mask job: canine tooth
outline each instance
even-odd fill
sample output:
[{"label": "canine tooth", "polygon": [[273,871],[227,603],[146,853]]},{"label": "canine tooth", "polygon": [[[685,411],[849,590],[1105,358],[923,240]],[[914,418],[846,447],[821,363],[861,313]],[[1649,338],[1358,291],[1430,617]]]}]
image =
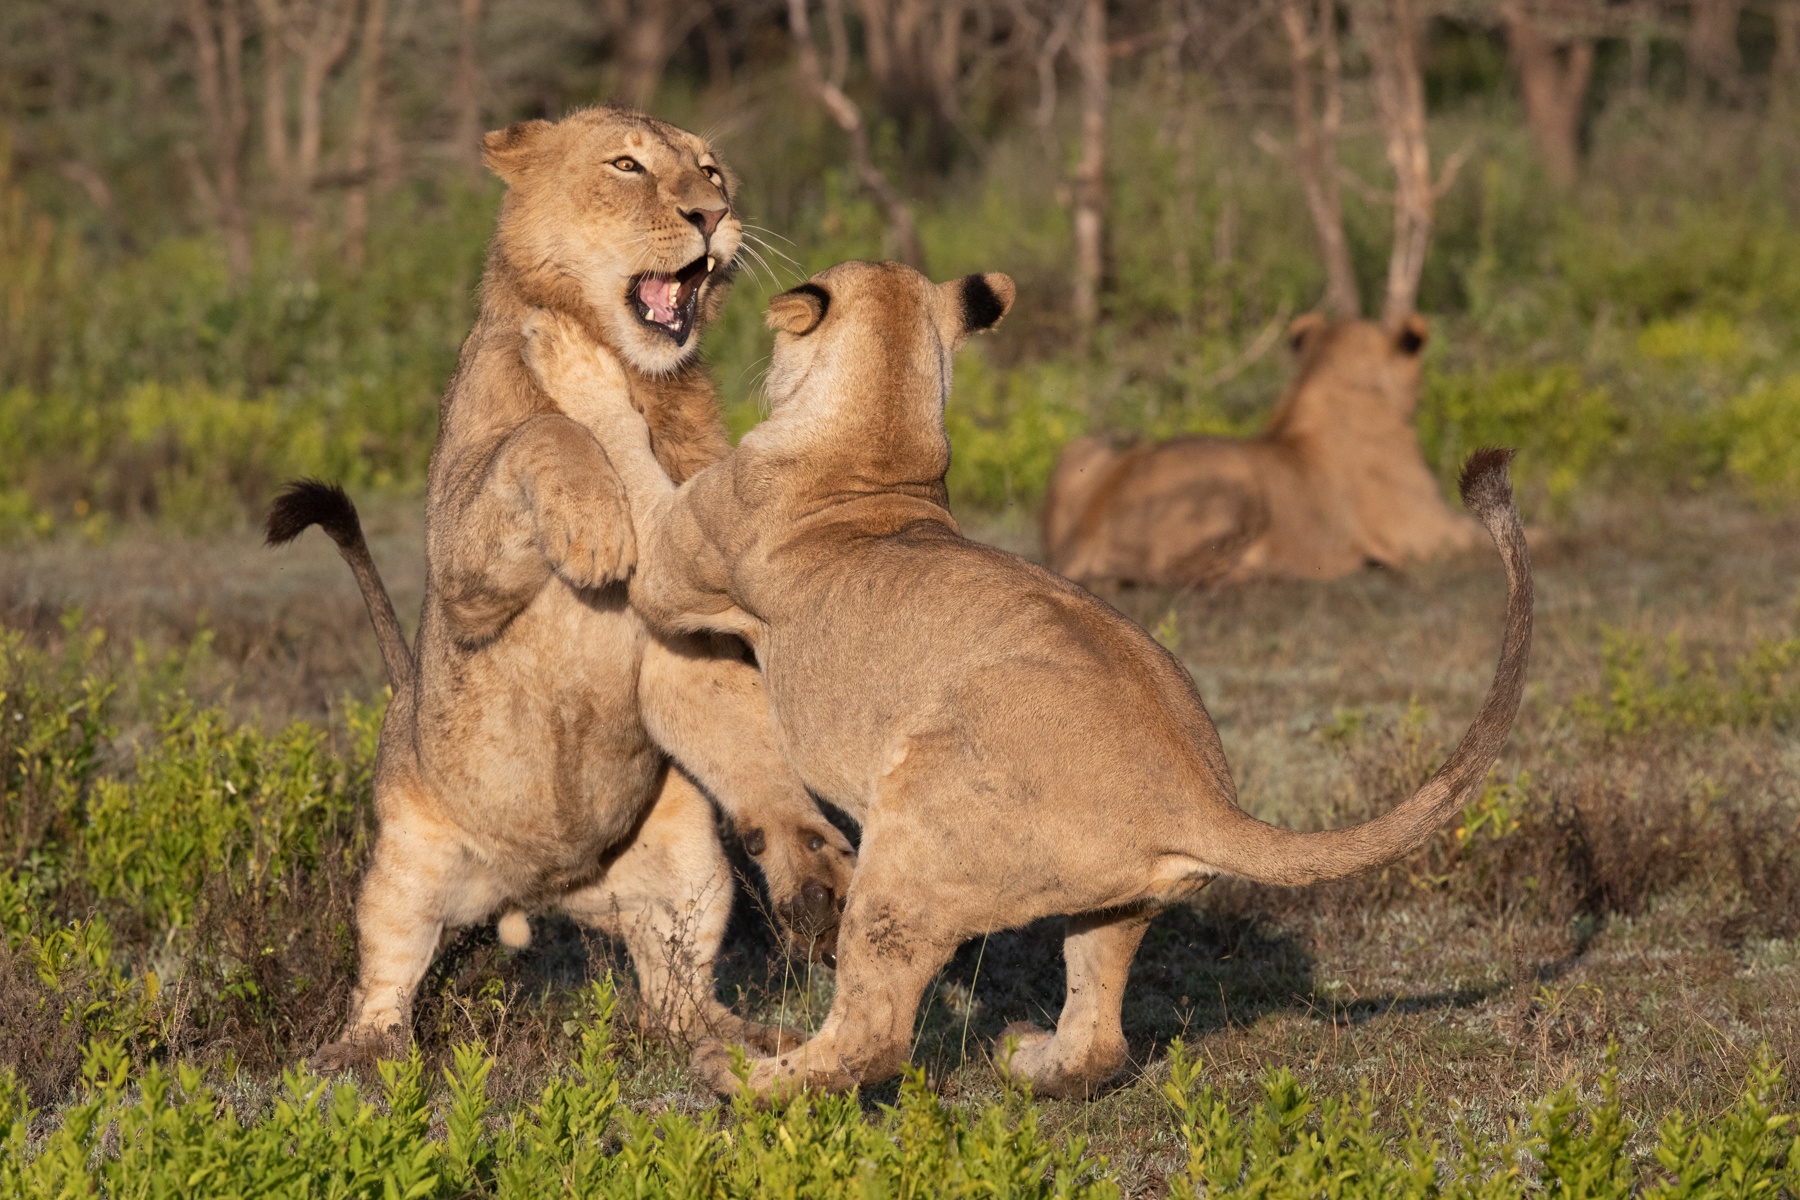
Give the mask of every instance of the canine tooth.
[{"label": "canine tooth", "polygon": [[716,257],[709,255],[706,259],[706,267],[708,272],[714,271],[716,264]]}]

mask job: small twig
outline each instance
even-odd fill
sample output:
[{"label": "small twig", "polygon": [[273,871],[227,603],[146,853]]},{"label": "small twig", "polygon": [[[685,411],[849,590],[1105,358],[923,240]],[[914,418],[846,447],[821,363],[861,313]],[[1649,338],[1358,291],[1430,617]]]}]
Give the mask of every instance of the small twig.
[{"label": "small twig", "polygon": [[1461,170],[1472,155],[1476,147],[1476,139],[1469,138],[1447,158],[1436,182],[1432,188],[1433,198],[1441,198],[1453,187]]}]

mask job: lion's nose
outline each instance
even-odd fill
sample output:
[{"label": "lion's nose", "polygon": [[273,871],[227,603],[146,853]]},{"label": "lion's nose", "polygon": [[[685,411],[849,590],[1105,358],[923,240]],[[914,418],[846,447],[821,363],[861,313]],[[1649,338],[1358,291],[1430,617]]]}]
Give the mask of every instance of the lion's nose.
[{"label": "lion's nose", "polygon": [[714,209],[703,209],[681,210],[682,217],[695,226],[708,239],[729,210],[724,208]]}]

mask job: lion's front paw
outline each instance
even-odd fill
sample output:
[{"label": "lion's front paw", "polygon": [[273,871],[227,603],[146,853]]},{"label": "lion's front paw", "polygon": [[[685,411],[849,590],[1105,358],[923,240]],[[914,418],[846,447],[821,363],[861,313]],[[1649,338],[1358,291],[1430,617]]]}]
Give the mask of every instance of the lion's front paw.
[{"label": "lion's front paw", "polygon": [[547,309],[534,309],[522,325],[524,361],[540,388],[566,413],[579,421],[617,409],[629,410],[630,383],[623,367],[609,350],[595,343],[578,322],[566,314]]},{"label": "lion's front paw", "polygon": [[307,1066],[316,1073],[324,1075],[334,1074],[349,1070],[364,1070],[372,1067],[380,1059],[397,1057],[403,1047],[397,1030],[384,1033],[371,1030],[347,1031],[343,1038],[319,1048],[307,1061]]},{"label": "lion's front paw", "polygon": [[737,1074],[730,1045],[723,1040],[710,1038],[696,1043],[690,1063],[691,1071],[705,1086],[722,1096],[734,1096],[740,1089],[740,1080]]},{"label": "lion's front paw", "polygon": [[546,552],[559,573],[568,583],[577,588],[596,588],[628,578],[636,564],[636,544],[633,530],[620,502],[615,499],[579,507],[551,526]]},{"label": "lion's front paw", "polygon": [[1025,1022],[1015,1022],[1005,1028],[995,1043],[994,1060],[998,1069],[1011,1078],[1030,1083],[1035,1095],[1058,1098],[1080,1098],[1092,1095],[1118,1072],[1125,1060],[1125,1046],[1097,1045],[1072,1047],[1052,1033]]}]

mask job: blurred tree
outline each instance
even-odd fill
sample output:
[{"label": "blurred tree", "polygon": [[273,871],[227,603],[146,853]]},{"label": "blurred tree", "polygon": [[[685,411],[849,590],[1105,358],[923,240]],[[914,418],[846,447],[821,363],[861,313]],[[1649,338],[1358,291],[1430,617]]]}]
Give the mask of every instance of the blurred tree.
[{"label": "blurred tree", "polygon": [[381,68],[386,34],[386,0],[366,0],[362,27],[358,90],[347,141],[346,190],[344,226],[345,263],[354,273],[363,267],[369,220],[369,194],[372,172],[371,151],[382,92]]},{"label": "blurred tree", "polygon": [[1265,134],[1261,140],[1265,147],[1285,156],[1299,178],[1318,240],[1327,280],[1322,308],[1335,317],[1359,316],[1361,304],[1344,224],[1339,178],[1338,140],[1343,118],[1342,76],[1336,0],[1319,0],[1309,5],[1303,0],[1280,0],[1280,19],[1289,47],[1292,75],[1291,88],[1295,141],[1291,151],[1283,151]]},{"label": "blurred tree", "polygon": [[243,55],[245,36],[238,0],[184,0],[183,15],[194,47],[194,77],[211,144],[212,173],[210,179],[196,159],[190,169],[199,190],[216,216],[225,241],[228,264],[234,283],[241,285],[251,268],[250,226],[242,190],[241,173],[248,113],[245,97]]},{"label": "blurred tree", "polygon": [[840,0],[823,0],[832,60],[829,75],[822,63],[811,32],[807,0],[788,0],[788,21],[802,84],[848,136],[852,165],[860,182],[880,204],[889,225],[886,254],[924,270],[924,258],[911,208],[874,161],[862,109],[845,93],[844,82],[848,67],[848,43]]},{"label": "blurred tree", "polygon": [[1075,175],[1074,202],[1075,267],[1071,308],[1084,350],[1100,315],[1099,295],[1104,271],[1104,225],[1109,65],[1105,0],[1082,0],[1081,18],[1076,29],[1075,53],[1081,84],[1081,151]]},{"label": "blurred tree", "polygon": [[1697,103],[1704,98],[1706,85],[1710,82],[1722,99],[1732,102],[1741,101],[1743,93],[1742,58],[1737,38],[1739,23],[1743,8],[1742,0],[1690,0],[1686,55],[1689,68],[1688,85],[1690,100]]},{"label": "blurred tree", "polygon": [[1574,185],[1579,169],[1578,135],[1583,103],[1592,74],[1595,52],[1593,34],[1581,24],[1581,6],[1573,0],[1505,0],[1500,10],[1514,67],[1518,74],[1530,128],[1544,166],[1552,181],[1565,190]]},{"label": "blurred tree", "polygon": [[256,0],[263,24],[264,121],[265,153],[273,179],[281,195],[291,224],[293,249],[298,262],[305,262],[310,251],[316,226],[314,190],[319,178],[325,119],[325,89],[348,52],[357,23],[357,0]]},{"label": "blurred tree", "polygon": [[483,171],[481,159],[482,111],[482,75],[479,54],[479,36],[483,5],[482,0],[458,0],[459,21],[456,65],[452,89],[454,120],[452,136],[452,156],[472,178],[480,179]]}]

